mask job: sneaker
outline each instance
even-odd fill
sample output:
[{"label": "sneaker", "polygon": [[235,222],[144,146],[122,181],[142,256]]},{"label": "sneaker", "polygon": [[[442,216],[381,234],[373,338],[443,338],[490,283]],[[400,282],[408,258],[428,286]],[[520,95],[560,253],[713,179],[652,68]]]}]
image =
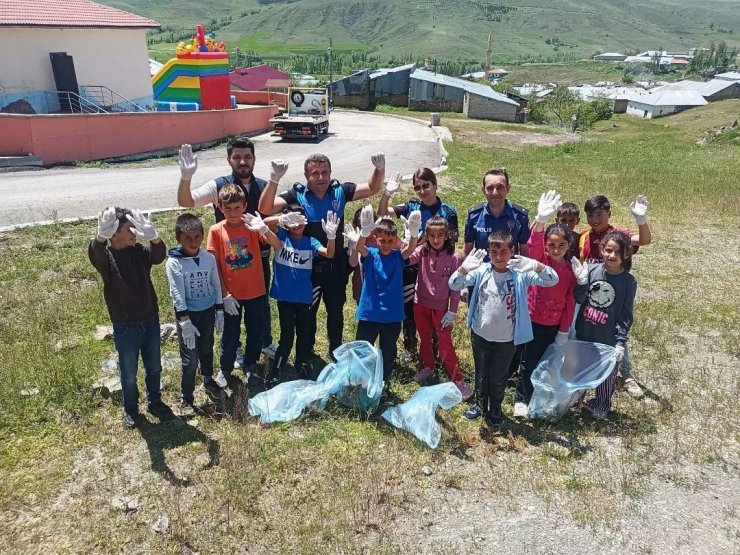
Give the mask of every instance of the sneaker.
[{"label": "sneaker", "polygon": [[139,417],[139,414],[131,414],[124,411],[122,419],[124,427],[128,429],[132,429],[132,428],[136,427],[136,422]]},{"label": "sneaker", "polygon": [[277,343],[273,343],[264,347],[262,350],[262,354],[263,354],[268,358],[270,359],[274,359],[277,351],[278,345]]},{"label": "sneaker", "polygon": [[435,375],[434,369],[427,367],[425,367],[415,374],[413,378],[416,382],[421,383],[425,382],[431,378]]},{"label": "sneaker", "polygon": [[454,383],[460,392],[464,401],[466,401],[472,397],[473,392],[466,382],[464,380],[460,380]]},{"label": "sneaker", "polygon": [[215,379],[211,379],[203,384],[204,388],[209,395],[213,397],[221,397],[223,394],[223,388],[217,383]]},{"label": "sneaker", "polygon": [[242,368],[244,363],[244,353],[243,349],[240,344],[237,349],[236,355],[235,362],[234,364],[235,368]]},{"label": "sneaker", "polygon": [[592,406],[586,403],[582,406],[584,410],[590,414],[594,419],[601,420],[606,420],[608,415],[607,412],[600,409],[593,408]]},{"label": "sneaker", "polygon": [[151,403],[148,403],[147,410],[153,415],[158,418],[166,417],[172,415],[172,409],[160,399]]},{"label": "sneaker", "polygon": [[474,420],[480,417],[482,414],[481,408],[477,404],[473,404],[470,408],[465,411],[463,416],[469,420]]},{"label": "sneaker", "polygon": [[313,368],[310,363],[300,363],[295,366],[295,369],[300,379],[311,379],[311,377],[313,372]]},{"label": "sneaker", "polygon": [[528,418],[528,407],[526,403],[520,402],[515,402],[514,405],[513,416],[516,418]]},{"label": "sneaker", "polygon": [[624,382],[623,388],[632,398],[639,399],[644,396],[644,392],[634,378],[626,378]]},{"label": "sneaker", "polygon": [[496,432],[500,431],[502,423],[502,419],[500,415],[495,415],[489,412],[485,417],[485,423],[492,431]]},{"label": "sneaker", "polygon": [[253,389],[262,386],[265,382],[263,378],[259,374],[257,365],[250,365],[250,367],[244,371],[247,378],[247,388]]},{"label": "sneaker", "polygon": [[228,387],[229,378],[231,377],[231,373],[225,373],[220,370],[216,377],[213,380],[220,388],[224,388]]},{"label": "sneaker", "polygon": [[179,405],[178,408],[179,415],[182,417],[190,417],[194,415],[195,411],[192,403],[188,401],[182,400]]}]

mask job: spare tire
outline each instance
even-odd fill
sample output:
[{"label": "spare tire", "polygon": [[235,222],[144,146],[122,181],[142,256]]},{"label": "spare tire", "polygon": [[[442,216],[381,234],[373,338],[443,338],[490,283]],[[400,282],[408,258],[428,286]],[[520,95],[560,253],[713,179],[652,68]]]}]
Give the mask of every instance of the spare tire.
[{"label": "spare tire", "polygon": [[298,107],[300,107],[305,100],[305,95],[300,91],[294,91],[291,95],[291,99],[294,104]]}]

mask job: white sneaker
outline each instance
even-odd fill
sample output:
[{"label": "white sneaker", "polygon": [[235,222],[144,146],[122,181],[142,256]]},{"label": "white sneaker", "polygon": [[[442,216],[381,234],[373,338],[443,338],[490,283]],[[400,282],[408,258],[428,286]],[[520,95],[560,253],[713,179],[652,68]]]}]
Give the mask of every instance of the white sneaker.
[{"label": "white sneaker", "polygon": [[267,346],[262,349],[262,354],[271,359],[274,359],[277,351],[278,345],[277,343],[272,343],[271,345]]},{"label": "white sneaker", "polygon": [[636,399],[640,399],[644,396],[644,392],[634,378],[627,378],[624,382],[624,390],[632,397]]},{"label": "white sneaker", "polygon": [[237,368],[242,368],[244,361],[244,353],[243,349],[240,344],[237,349],[235,362],[234,363],[234,367]]},{"label": "white sneaker", "polygon": [[217,375],[215,376],[214,380],[218,386],[222,388],[223,389],[227,387],[228,383],[222,371],[219,371]]},{"label": "white sneaker", "polygon": [[521,402],[517,402],[514,404],[513,417],[518,418],[524,418],[528,417],[528,407],[525,403]]}]

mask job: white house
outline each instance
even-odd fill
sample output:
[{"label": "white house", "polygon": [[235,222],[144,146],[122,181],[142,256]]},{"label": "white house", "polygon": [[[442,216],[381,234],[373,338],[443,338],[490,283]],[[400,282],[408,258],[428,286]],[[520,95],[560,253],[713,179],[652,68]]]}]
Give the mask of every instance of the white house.
[{"label": "white house", "polygon": [[101,86],[141,105],[153,104],[146,36],[147,29],[160,27],[155,21],[131,13],[85,0],[1,0],[0,5],[0,88],[0,111],[14,111],[13,106],[27,112],[46,113],[60,109],[58,97],[53,91],[62,90],[75,91],[76,86]]},{"label": "white house", "polygon": [[665,92],[652,93],[629,99],[627,105],[626,114],[646,118],[653,118],[676,113],[685,109],[708,104],[702,95],[694,91],[669,91]]},{"label": "white house", "polygon": [[604,53],[593,56],[593,61],[622,61],[626,59],[626,55],[620,53],[608,52],[609,53]]}]

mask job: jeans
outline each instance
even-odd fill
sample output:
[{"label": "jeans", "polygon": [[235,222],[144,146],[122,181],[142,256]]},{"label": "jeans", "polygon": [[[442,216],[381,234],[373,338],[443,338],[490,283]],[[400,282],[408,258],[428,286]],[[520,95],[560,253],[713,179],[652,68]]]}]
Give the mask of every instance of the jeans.
[{"label": "jeans", "polygon": [[418,344],[417,337],[417,330],[414,313],[414,297],[415,287],[418,275],[418,265],[404,267],[402,276],[403,280],[403,287],[404,309],[405,318],[403,322],[403,344],[406,352],[412,354],[416,353]]},{"label": "jeans", "polygon": [[240,342],[241,322],[243,314],[246,336],[244,354],[244,368],[246,372],[249,367],[256,364],[261,352],[264,328],[264,307],[267,297],[264,295],[248,300],[239,300],[239,315],[233,316],[224,311],[224,328],[221,339],[220,358],[221,371],[225,374],[229,374],[233,371],[237,348]]},{"label": "jeans", "polygon": [[447,311],[431,309],[420,304],[414,304],[414,313],[416,327],[419,333],[420,343],[419,354],[424,367],[433,369],[435,365],[433,338],[436,336],[440,357],[451,380],[457,382],[463,379],[458,367],[458,360],[451,337],[452,326],[441,328],[441,319]]},{"label": "jeans", "polygon": [[283,379],[279,374],[284,369],[293,346],[294,336],[296,341],[296,349],[295,364],[296,368],[303,363],[307,363],[311,353],[309,346],[309,339],[311,316],[309,304],[281,301],[277,301],[280,324],[280,338],[269,379],[273,379],[277,373],[279,379]]},{"label": "jeans", "polygon": [[196,346],[192,350],[186,347],[181,336],[181,325],[179,319],[176,323],[179,336],[179,344],[182,363],[181,394],[181,399],[191,404],[195,401],[193,396],[195,387],[196,371],[199,363],[205,384],[212,379],[213,371],[213,350],[214,340],[215,306],[202,311],[189,311],[190,320],[201,335],[196,335]]},{"label": "jeans", "polygon": [[121,324],[113,323],[113,338],[119,357],[119,366],[122,389],[124,410],[129,414],[134,415],[138,413],[138,396],[137,375],[139,352],[145,369],[145,381],[147,402],[152,403],[161,400],[160,389],[161,362],[160,357],[160,330],[158,314],[144,322],[136,324]]},{"label": "jeans", "polygon": [[[263,313],[263,320],[264,330],[262,340],[262,347],[269,347],[273,342],[271,319],[271,312],[269,298],[266,298]],[[266,294],[269,294],[271,282],[271,264],[268,250],[268,255],[262,257],[263,274]]]},{"label": "jeans", "polygon": [[628,343],[624,343],[624,354],[621,362],[618,366],[619,370],[619,374],[626,380],[627,379],[632,378],[631,370],[632,366],[629,356],[629,352]]},{"label": "jeans", "polygon": [[501,406],[504,396],[508,374],[508,370],[517,348],[512,341],[506,342],[494,342],[488,341],[471,331],[471,337],[475,369],[475,391],[477,403],[483,413],[501,417]]},{"label": "jeans", "polygon": [[397,341],[401,331],[401,322],[384,323],[365,321],[360,320],[357,325],[356,340],[364,340],[374,345],[376,339],[380,338],[379,345],[382,354],[383,362],[383,375],[386,385],[392,377],[395,367],[395,363],[397,352]]},{"label": "jeans", "polygon": [[319,257],[315,258],[312,275],[313,293],[313,298],[311,306],[311,313],[309,337],[309,350],[314,351],[317,329],[317,314],[322,297],[323,299],[327,315],[327,332],[330,352],[332,352],[342,344],[343,327],[344,325],[343,308],[346,301],[346,287],[348,275],[345,270],[346,256],[342,256],[322,261]]},{"label": "jeans", "polygon": [[532,322],[533,339],[525,345],[524,362],[518,381],[515,397],[515,402],[521,402],[528,404],[531,399],[533,392],[533,386],[531,380],[531,376],[545,351],[554,341],[559,329],[559,325],[543,325]]}]

